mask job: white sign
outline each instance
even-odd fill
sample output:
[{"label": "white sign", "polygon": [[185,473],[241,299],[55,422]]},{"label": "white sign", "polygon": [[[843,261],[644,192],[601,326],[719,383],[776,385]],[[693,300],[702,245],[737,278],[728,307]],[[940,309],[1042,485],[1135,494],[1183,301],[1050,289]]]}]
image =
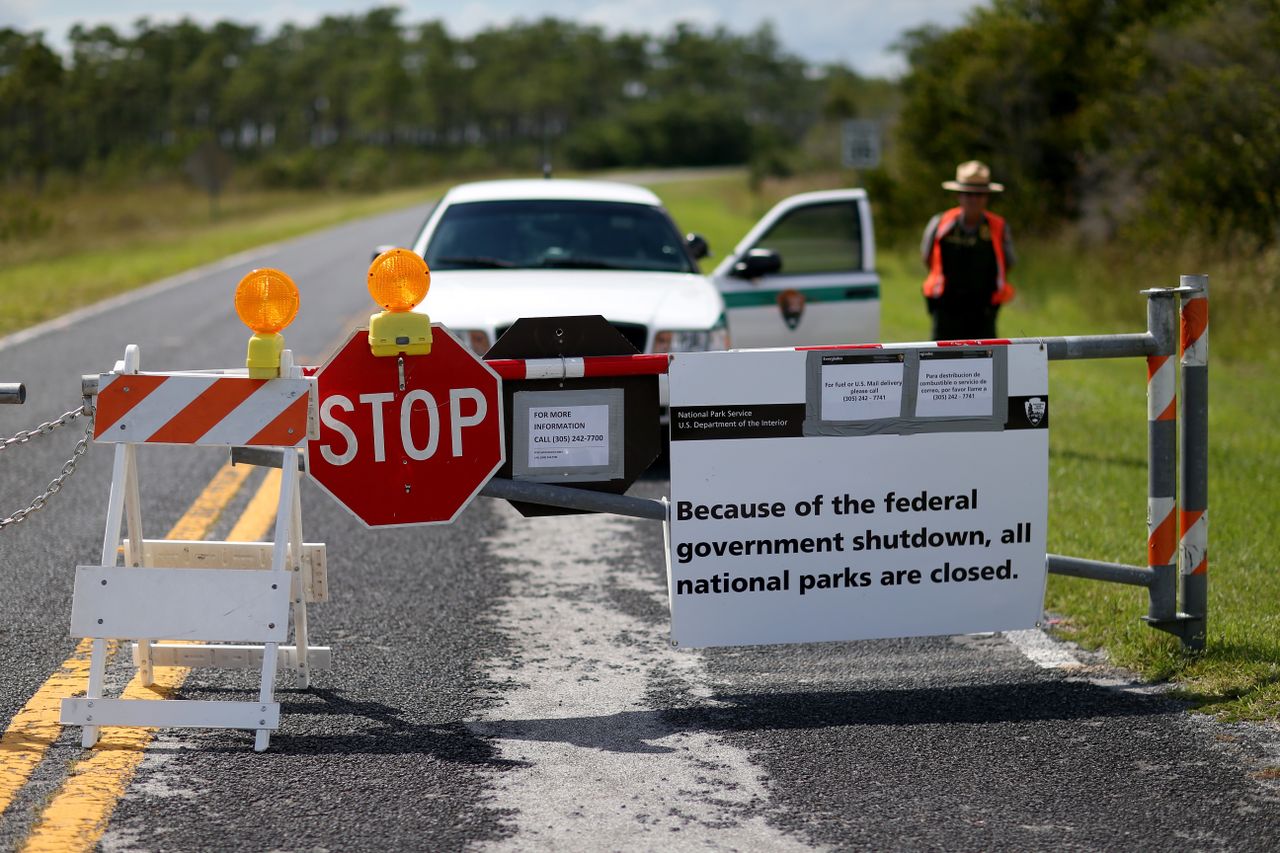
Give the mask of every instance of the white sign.
[{"label": "white sign", "polygon": [[[906,348],[900,393],[917,394],[923,378],[976,372],[969,386],[986,376],[985,409],[966,421],[912,416],[883,422],[870,433],[830,434],[810,423],[816,412],[829,421],[826,400],[806,400],[806,394],[827,395],[827,369],[817,352],[772,351],[683,354],[671,366],[672,441],[668,570],[673,642],[692,647],[956,634],[1032,627],[1041,619],[1045,581],[1048,464],[1047,361],[1039,344],[1002,347],[998,358],[942,359],[937,370],[919,353]],[[839,421],[852,413],[881,418],[878,407],[835,401]],[[959,417],[977,407],[964,397],[964,405],[943,406],[944,414]],[[1025,413],[1032,397],[1047,407],[1034,425]],[[874,378],[885,365],[858,365],[857,375]],[[823,382],[805,381],[811,369]],[[733,422],[714,414],[734,411]]]},{"label": "white sign", "polygon": [[624,394],[622,388],[592,388],[571,390],[518,391],[513,394],[512,479],[539,482],[606,482],[624,477]]},{"label": "white sign", "polygon": [[528,464],[530,468],[593,466],[609,465],[609,407],[604,405],[556,406],[529,407]]},{"label": "white sign", "polygon": [[880,123],[872,120],[846,120],[842,125],[842,163],[846,168],[869,169],[879,167],[881,160]]},{"label": "white sign", "polygon": [[921,360],[917,390],[916,415],[922,417],[954,417],[991,415],[993,402],[993,358],[940,358]]},{"label": "white sign", "polygon": [[903,369],[902,363],[863,363],[859,364],[826,364],[821,367],[821,415],[823,420],[867,420],[899,417],[901,408]]}]

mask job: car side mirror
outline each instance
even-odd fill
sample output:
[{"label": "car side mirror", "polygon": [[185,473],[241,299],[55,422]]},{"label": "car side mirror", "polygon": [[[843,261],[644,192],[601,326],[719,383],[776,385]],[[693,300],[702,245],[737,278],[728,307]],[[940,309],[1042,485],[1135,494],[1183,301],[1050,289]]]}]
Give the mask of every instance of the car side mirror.
[{"label": "car side mirror", "polygon": [[695,233],[688,233],[685,239],[688,250],[697,261],[707,257],[711,254],[708,242],[702,235]]},{"label": "car side mirror", "polygon": [[376,260],[378,256],[387,251],[401,247],[391,244],[386,244],[384,245],[379,245],[374,249],[370,260]]},{"label": "car side mirror", "polygon": [[782,258],[776,251],[765,248],[752,248],[733,265],[731,274],[735,277],[747,279],[754,279],[779,273],[782,268]]}]

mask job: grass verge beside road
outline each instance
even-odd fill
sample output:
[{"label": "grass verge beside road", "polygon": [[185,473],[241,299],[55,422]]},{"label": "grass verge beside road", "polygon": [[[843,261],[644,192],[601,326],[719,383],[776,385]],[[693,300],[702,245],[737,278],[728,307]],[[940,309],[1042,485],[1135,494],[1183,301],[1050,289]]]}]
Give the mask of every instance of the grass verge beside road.
[{"label": "grass verge beside road", "polygon": [[[1019,241],[1018,298],[1001,316],[1000,334],[1015,337],[1134,332],[1145,329],[1144,288],[1176,285],[1181,273],[1209,273],[1211,286],[1210,437],[1210,596],[1208,648],[1202,655],[1183,655],[1177,640],[1138,621],[1148,608],[1145,589],[1055,576],[1050,577],[1047,601],[1055,632],[1091,648],[1105,647],[1113,660],[1150,678],[1172,681],[1183,695],[1224,719],[1280,719],[1280,572],[1276,572],[1275,509],[1280,503],[1280,352],[1269,341],[1280,321],[1275,282],[1280,281],[1280,252],[1248,254],[1186,248],[1179,256],[1087,251],[1063,243]],[[445,188],[436,186],[367,198],[256,194],[226,198],[219,220],[210,224],[206,200],[197,194],[173,189],[77,199],[54,214],[55,227],[38,239],[0,245],[0,335],[62,314],[71,309],[245,249],[362,216],[423,202]],[[1145,363],[1131,359],[1052,362],[1050,372],[1054,417],[1050,438],[1050,550],[1054,553],[1141,565],[1146,559],[1146,454]],[[837,186],[828,176],[771,183],[753,194],[741,173],[654,184],[682,228],[703,233],[715,254],[703,268],[713,267],[776,200],[795,192]],[[920,341],[930,334],[918,287],[923,273],[914,246],[878,247],[882,287],[882,340]]]},{"label": "grass verge beside road", "polygon": [[[211,217],[206,196],[175,185],[114,193],[86,192],[56,200],[26,201],[39,204],[46,226],[42,233],[0,243],[0,336],[60,316],[68,311],[257,246],[283,240],[360,217],[401,208],[436,197],[445,186],[422,187],[370,196],[288,192],[255,192],[230,194],[222,200],[217,218]],[[228,300],[237,281],[228,280]]]},{"label": "grass verge beside road", "polygon": [[[1067,334],[1137,331],[1145,327],[1145,304],[1137,289],[1176,285],[1180,273],[1208,273],[1210,280],[1209,606],[1207,648],[1202,655],[1186,656],[1174,638],[1149,629],[1137,620],[1146,611],[1146,591],[1070,578],[1052,577],[1046,606],[1062,616],[1057,631],[1088,646],[1104,646],[1114,661],[1153,679],[1175,681],[1181,694],[1224,719],[1280,719],[1280,575],[1276,571],[1274,508],[1280,504],[1280,441],[1273,425],[1280,422],[1280,358],[1268,340],[1277,321],[1276,307],[1258,304],[1257,293],[1270,285],[1266,268],[1275,260],[1265,255],[1196,262],[1185,257],[1113,259],[1081,256],[1059,246],[1029,247],[1022,279],[1026,296],[1002,334]],[[1135,360],[1056,363],[1051,367],[1051,392],[1058,417],[1051,432],[1049,548],[1057,553],[1144,565],[1146,480],[1145,366]]]}]

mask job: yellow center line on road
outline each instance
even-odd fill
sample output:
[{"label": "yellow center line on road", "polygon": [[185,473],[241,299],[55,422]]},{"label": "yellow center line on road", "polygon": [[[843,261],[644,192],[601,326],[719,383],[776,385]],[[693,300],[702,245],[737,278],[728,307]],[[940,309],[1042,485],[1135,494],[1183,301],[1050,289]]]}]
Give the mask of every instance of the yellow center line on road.
[{"label": "yellow center line on road", "polygon": [[[154,735],[154,729],[134,727],[105,727],[97,745],[70,768],[68,776],[52,801],[45,807],[23,851],[86,851],[92,849],[105,831],[109,817],[126,790]],[[122,699],[166,699],[181,685],[190,669],[177,667],[154,667],[154,685],[144,686],[136,674],[122,693]]]},{"label": "yellow center line on road", "polygon": [[281,469],[272,468],[268,470],[267,475],[237,522],[228,535],[228,541],[258,541],[264,539],[275,521],[278,504],[282,473]]},{"label": "yellow center line on road", "polygon": [[[4,811],[25,784],[49,748],[63,731],[59,719],[61,700],[87,688],[92,640],[87,638],[80,641],[73,653],[17,713],[0,739],[0,812]],[[116,643],[108,642],[108,655],[115,653]]]},{"label": "yellow center line on road", "polygon": [[[0,738],[0,813],[6,809],[61,733],[60,710],[62,699],[85,693],[87,686],[92,639],[83,639],[73,653],[18,712]],[[228,465],[221,470],[170,533],[171,538],[202,538],[216,521],[223,508],[241,487],[252,470],[247,465],[234,468]],[[108,642],[108,656],[116,650],[116,642]]]},{"label": "yellow center line on road", "polygon": [[[87,850],[94,846],[105,830],[110,815],[129,784],[155,729],[113,727],[105,729],[96,748],[72,767],[70,776],[42,814],[24,850]],[[63,730],[59,720],[62,699],[83,694],[87,689],[92,639],[85,639],[14,717],[0,740],[0,813],[7,809]],[[208,486],[166,536],[170,539],[203,539],[252,472],[252,466],[227,464],[218,472]],[[228,536],[228,541],[256,541],[264,539],[274,520],[281,473],[273,468]],[[166,699],[185,679],[190,669],[178,667],[153,667],[154,685],[142,686],[136,675],[125,688],[121,698]],[[346,341],[351,332],[345,328],[325,351],[330,352]],[[106,653],[111,656],[119,646],[109,640]],[[348,326],[359,325],[354,316]]]},{"label": "yellow center line on road", "polygon": [[[105,727],[98,745],[73,765],[66,780],[42,813],[24,850],[90,850],[105,831],[108,818],[126,789],[156,730],[131,727]],[[20,711],[0,741],[0,805],[7,806],[62,730],[58,720],[61,699],[82,693],[87,689],[90,640],[83,640],[74,653]],[[204,539],[232,498],[238,493],[253,470],[252,466],[227,464],[220,470],[192,506],[167,534],[168,539]],[[154,667],[154,686],[144,686],[135,674],[122,693],[122,699],[164,699],[182,684],[190,670],[182,667]],[[260,539],[271,520],[251,531],[243,519],[235,527]]]}]

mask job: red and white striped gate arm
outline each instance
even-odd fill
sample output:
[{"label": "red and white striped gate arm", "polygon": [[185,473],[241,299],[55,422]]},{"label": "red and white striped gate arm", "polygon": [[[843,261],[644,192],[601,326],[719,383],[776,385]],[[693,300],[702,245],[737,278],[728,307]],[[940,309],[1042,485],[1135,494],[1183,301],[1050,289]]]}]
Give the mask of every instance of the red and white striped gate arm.
[{"label": "red and white striped gate arm", "polygon": [[664,354],[653,354],[525,359],[500,359],[486,360],[486,364],[504,379],[523,380],[604,377],[665,374],[668,370],[669,356]]},{"label": "red and white striped gate arm", "polygon": [[[1011,339],[970,339],[894,344],[894,346],[907,347],[932,346],[940,347],[1007,346],[1012,344]],[[852,350],[873,349],[881,349],[884,345],[880,343],[825,345],[802,346],[793,348],[797,351]]]},{"label": "red and white striped gate arm", "polygon": [[[526,359],[486,359],[486,364],[504,379],[523,380],[580,378],[667,374],[671,354],[652,354]],[[932,342],[928,345],[943,347],[1010,345],[1010,339],[981,339]],[[796,347],[794,351],[859,350],[884,348],[880,343],[821,345]]]}]

